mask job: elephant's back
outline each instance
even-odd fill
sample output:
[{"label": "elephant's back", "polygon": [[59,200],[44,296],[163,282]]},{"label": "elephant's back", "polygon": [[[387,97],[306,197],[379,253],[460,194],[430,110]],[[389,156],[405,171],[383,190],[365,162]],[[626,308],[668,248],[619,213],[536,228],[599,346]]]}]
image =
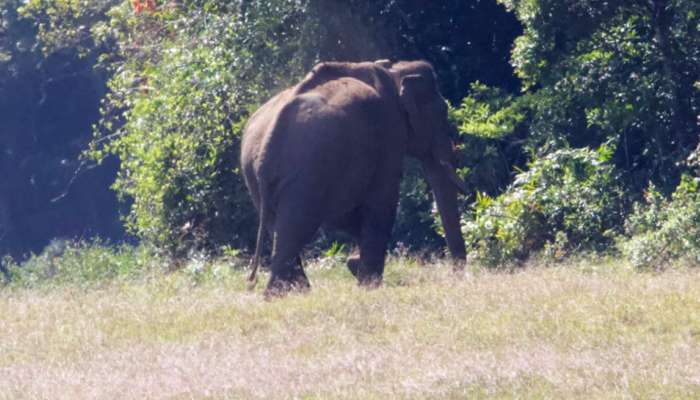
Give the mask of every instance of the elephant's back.
[{"label": "elephant's back", "polygon": [[[300,91],[298,86],[291,88],[275,96],[258,109],[250,118],[244,130],[241,147],[241,161],[243,165],[267,163],[271,164],[287,162],[289,166],[317,156],[357,148],[367,151],[377,143],[380,122],[386,117],[385,102],[375,88],[363,81],[349,77],[341,77],[318,84],[308,91]],[[344,144],[343,149],[338,149],[338,144]],[[336,154],[337,158],[343,158],[341,154]],[[286,160],[292,158],[298,160]]]},{"label": "elephant's back", "polygon": [[274,124],[262,145],[263,151],[259,173],[271,185],[276,197],[295,186],[317,193],[325,199],[327,204],[334,204],[334,209],[345,211],[347,207],[355,206],[370,183],[380,162],[382,141],[378,139],[380,127],[376,120],[381,117],[382,105],[377,93],[370,86],[352,79],[341,78],[323,84],[308,92],[294,95],[280,108]]},{"label": "elephant's back", "polygon": [[373,148],[378,146],[378,122],[381,118],[383,105],[376,91],[365,83],[349,78],[342,78],[322,84],[312,91],[295,95],[280,109],[278,117],[270,133],[269,141],[265,146],[284,154],[277,154],[279,158],[291,157],[290,165],[303,165],[316,163],[331,166],[355,155],[371,153]]},{"label": "elephant's back", "polygon": [[272,204],[287,192],[302,192],[313,193],[324,200],[323,205],[334,205],[326,211],[318,211],[330,218],[356,207],[368,193],[379,169],[386,169],[388,164],[397,164],[399,169],[402,156],[401,150],[387,154],[386,149],[390,146],[397,147],[403,142],[391,136],[396,127],[391,116],[396,113],[395,101],[382,96],[375,88],[360,80],[348,77],[342,77],[318,84],[310,90],[302,92],[292,89],[283,96],[265,104],[251,120],[244,137],[244,153],[248,147],[255,150],[251,159],[241,161],[247,163],[252,179],[256,179]]}]

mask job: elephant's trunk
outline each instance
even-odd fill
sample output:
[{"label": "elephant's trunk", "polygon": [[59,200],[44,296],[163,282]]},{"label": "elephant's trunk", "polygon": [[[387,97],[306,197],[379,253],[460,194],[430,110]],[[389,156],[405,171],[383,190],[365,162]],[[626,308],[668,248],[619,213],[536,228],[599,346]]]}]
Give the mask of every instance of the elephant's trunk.
[{"label": "elephant's trunk", "polygon": [[[432,189],[445,233],[447,245],[451,255],[455,260],[462,261],[466,260],[466,253],[465,244],[461,233],[460,220],[460,216],[458,208],[457,195],[458,188],[461,190],[465,190],[463,182],[457,177],[453,167],[450,163],[444,160],[439,161],[434,159],[423,163],[423,168],[428,182]],[[455,180],[461,183],[459,186]]]}]

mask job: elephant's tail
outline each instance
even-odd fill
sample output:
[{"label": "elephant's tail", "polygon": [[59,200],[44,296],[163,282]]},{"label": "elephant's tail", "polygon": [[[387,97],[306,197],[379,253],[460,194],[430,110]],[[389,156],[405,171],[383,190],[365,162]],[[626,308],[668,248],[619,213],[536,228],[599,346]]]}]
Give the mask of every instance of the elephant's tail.
[{"label": "elephant's tail", "polygon": [[257,282],[257,272],[260,262],[262,248],[263,242],[263,238],[266,221],[266,208],[265,203],[261,201],[260,204],[260,214],[259,223],[256,242],[256,247],[254,256],[251,267],[252,268],[251,273],[248,278],[249,284],[249,289],[253,289]]}]

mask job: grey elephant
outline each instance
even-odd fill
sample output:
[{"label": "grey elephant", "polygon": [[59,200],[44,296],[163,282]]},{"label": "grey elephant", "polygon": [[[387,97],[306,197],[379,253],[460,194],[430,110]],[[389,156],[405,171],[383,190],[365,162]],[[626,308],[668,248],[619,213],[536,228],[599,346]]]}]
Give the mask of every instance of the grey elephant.
[{"label": "grey elephant", "polygon": [[327,62],[317,64],[302,81],[272,98],[252,115],[244,129],[241,148],[241,165],[245,181],[259,215],[257,242],[250,280],[255,282],[265,231],[272,237],[271,276],[265,292],[266,296],[282,294],[291,289],[308,289],[309,285],[299,255],[303,247],[311,241],[320,227],[342,230],[350,235],[359,246],[359,256],[348,260],[348,266],[361,285],[379,285],[382,280],[386,251],[396,213],[404,156],[410,156],[420,160],[426,178],[434,194],[443,225],[450,254],[455,260],[464,260],[466,256],[464,241],[460,230],[457,191],[466,192],[464,183],[456,174],[446,103],[438,89],[434,70],[429,63],[422,61],[380,62],[347,63]]}]

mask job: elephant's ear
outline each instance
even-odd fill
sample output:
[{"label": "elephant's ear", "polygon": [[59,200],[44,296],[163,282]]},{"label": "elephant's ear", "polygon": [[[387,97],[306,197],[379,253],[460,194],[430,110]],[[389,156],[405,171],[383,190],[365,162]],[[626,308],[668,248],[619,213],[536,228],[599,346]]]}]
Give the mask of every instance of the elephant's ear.
[{"label": "elephant's ear", "polygon": [[409,123],[411,127],[408,145],[412,154],[418,156],[422,154],[427,154],[430,150],[432,139],[432,133],[429,128],[430,124],[430,116],[424,109],[434,96],[435,88],[433,83],[427,78],[421,75],[414,74],[403,77],[401,81],[400,98],[401,104],[408,116]]}]

